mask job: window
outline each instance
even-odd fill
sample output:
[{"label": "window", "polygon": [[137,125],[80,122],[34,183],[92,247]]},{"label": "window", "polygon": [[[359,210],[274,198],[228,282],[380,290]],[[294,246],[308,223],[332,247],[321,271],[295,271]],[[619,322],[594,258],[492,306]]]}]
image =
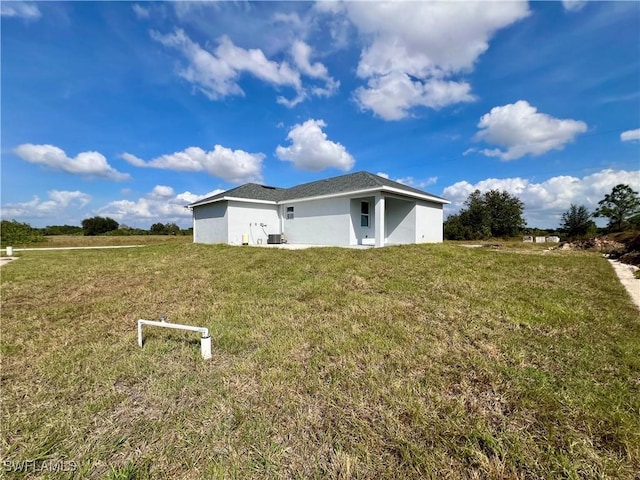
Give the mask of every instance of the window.
[{"label": "window", "polygon": [[286,210],[286,219],[293,219],[294,217],[294,208],[293,206],[289,206]]},{"label": "window", "polygon": [[369,227],[369,203],[367,202],[361,202],[361,227]]}]

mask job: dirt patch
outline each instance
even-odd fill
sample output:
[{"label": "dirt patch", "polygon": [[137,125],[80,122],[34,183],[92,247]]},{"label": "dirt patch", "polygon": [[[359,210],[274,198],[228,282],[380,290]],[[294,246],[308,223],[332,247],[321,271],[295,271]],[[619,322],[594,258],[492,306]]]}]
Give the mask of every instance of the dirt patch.
[{"label": "dirt patch", "polygon": [[640,234],[638,234],[626,243],[623,250],[619,252],[615,252],[609,257],[619,261],[623,263],[640,267]]},{"label": "dirt patch", "polygon": [[620,251],[624,249],[625,245],[619,242],[600,237],[601,238],[593,238],[582,240],[578,240],[571,242],[561,242],[558,246],[551,248],[554,250],[596,250],[607,253],[611,253],[615,251]]},{"label": "dirt patch", "polygon": [[596,250],[606,254],[611,259],[617,260],[622,263],[636,266],[640,266],[640,233],[636,235],[624,243],[602,237],[574,241],[572,242],[564,242],[553,248],[553,250]]}]

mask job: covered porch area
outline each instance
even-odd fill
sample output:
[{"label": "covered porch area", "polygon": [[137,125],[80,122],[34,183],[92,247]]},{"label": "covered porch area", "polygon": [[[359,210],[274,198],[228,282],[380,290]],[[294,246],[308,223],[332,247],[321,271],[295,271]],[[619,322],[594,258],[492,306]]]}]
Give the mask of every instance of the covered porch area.
[{"label": "covered porch area", "polygon": [[416,243],[416,200],[388,194],[378,193],[372,196],[354,198],[350,199],[351,223],[351,233],[350,244],[355,245],[369,245],[380,247],[387,245]]}]

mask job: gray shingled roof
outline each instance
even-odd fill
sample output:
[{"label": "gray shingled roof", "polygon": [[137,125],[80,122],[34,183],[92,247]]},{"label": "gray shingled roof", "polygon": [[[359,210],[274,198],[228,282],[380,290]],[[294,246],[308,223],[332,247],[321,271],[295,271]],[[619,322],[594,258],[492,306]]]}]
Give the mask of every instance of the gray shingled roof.
[{"label": "gray shingled roof", "polygon": [[254,200],[271,201],[276,202],[280,200],[282,196],[282,192],[286,189],[261,185],[253,183],[248,183],[223,192],[218,194],[190,204],[189,207],[213,202],[222,198],[227,197],[244,198]]},{"label": "gray shingled roof", "polygon": [[192,203],[190,207],[208,203],[227,197],[243,198],[247,199],[272,201],[276,202],[328,195],[382,187],[390,187],[421,195],[425,195],[445,201],[445,199],[429,193],[385,178],[365,171],[363,171],[308,183],[288,188],[269,187],[252,183],[246,184],[205,199]]},{"label": "gray shingled roof", "polygon": [[341,193],[380,187],[386,186],[403,190],[420,195],[427,195],[439,199],[441,198],[426,192],[385,178],[365,171],[354,173],[308,183],[297,186],[284,190],[282,200],[288,200]]}]

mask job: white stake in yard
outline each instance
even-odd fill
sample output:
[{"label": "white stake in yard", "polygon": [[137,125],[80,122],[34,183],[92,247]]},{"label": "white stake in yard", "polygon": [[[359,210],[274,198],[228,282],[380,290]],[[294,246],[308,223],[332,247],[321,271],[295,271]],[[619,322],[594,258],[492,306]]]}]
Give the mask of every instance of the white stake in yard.
[{"label": "white stake in yard", "polygon": [[192,326],[166,322],[165,320],[166,316],[161,316],[162,321],[155,321],[140,319],[138,321],[138,343],[141,348],[143,345],[143,331],[142,329],[143,325],[155,326],[175,329],[199,332],[201,335],[201,354],[204,360],[212,359],[211,346],[211,338],[208,329],[203,327]]}]

